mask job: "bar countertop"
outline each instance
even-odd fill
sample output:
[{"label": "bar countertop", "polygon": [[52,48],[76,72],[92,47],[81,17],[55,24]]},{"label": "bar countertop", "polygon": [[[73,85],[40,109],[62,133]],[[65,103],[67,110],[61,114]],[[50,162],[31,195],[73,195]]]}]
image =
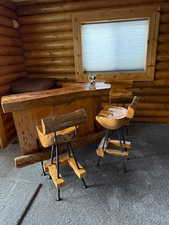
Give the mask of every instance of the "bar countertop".
[{"label": "bar countertop", "polygon": [[95,86],[96,87],[91,87],[89,83],[76,83],[72,85],[67,87],[48,90],[43,91],[31,92],[24,93],[20,94],[14,94],[6,96],[3,96],[1,100],[1,104],[4,112],[13,112],[23,110],[25,110],[29,108],[33,108],[44,105],[57,105],[70,102],[76,99],[85,97],[90,96],[96,96],[109,94],[108,93],[111,87],[110,84],[108,84],[101,82],[97,82]]}]

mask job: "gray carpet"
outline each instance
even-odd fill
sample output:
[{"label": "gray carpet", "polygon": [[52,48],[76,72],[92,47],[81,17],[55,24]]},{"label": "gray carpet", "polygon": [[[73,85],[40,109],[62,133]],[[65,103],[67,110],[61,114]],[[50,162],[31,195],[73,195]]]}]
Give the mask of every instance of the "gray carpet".
[{"label": "gray carpet", "polygon": [[[100,168],[96,167],[96,158],[95,151],[97,143],[86,147],[77,151],[78,157],[87,170],[87,174],[86,181],[89,186],[87,190],[82,188],[81,182],[75,176],[70,168],[63,168],[62,173],[65,179],[65,185],[61,190],[63,201],[59,202],[56,201],[56,191],[50,180],[46,177],[41,176],[41,170],[39,164],[20,169],[14,168],[13,158],[18,154],[18,144],[11,145],[0,153],[0,180],[4,184],[0,186],[0,203],[0,210],[2,215],[10,213],[3,210],[6,201],[5,197],[7,193],[16,197],[14,186],[16,182],[31,183],[36,184],[43,183],[43,186],[35,201],[23,222],[24,225],[145,225],[165,225],[169,224],[169,134],[169,125],[161,124],[132,124],[130,131],[130,137],[133,141],[133,148],[130,152],[130,159],[128,162],[128,173],[123,173],[121,160],[108,155],[101,163]],[[16,214],[18,205],[16,203],[20,199],[15,199],[14,204],[16,204]],[[24,193],[24,189],[20,189],[21,197]],[[1,192],[1,189],[5,190],[5,192]],[[12,225],[7,222],[6,225]]]}]

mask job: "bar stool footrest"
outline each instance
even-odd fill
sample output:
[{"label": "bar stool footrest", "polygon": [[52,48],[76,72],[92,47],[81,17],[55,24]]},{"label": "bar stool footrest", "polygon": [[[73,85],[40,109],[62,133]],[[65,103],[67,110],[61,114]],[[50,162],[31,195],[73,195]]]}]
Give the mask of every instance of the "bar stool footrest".
[{"label": "bar stool footrest", "polygon": [[[86,174],[86,170],[80,165],[81,164],[77,162],[77,164],[76,163],[75,159],[72,157],[71,156],[68,160],[68,163],[71,168],[72,168],[74,172],[80,179],[84,177],[83,176]],[[78,164],[78,167],[77,165]]]},{"label": "bar stool footrest", "polygon": [[[67,153],[65,154],[63,154],[59,156],[59,162],[61,166],[67,165],[69,163],[67,162],[69,157]],[[44,170],[45,172],[49,172],[48,167],[50,164],[51,166],[51,162],[45,162],[44,165]],[[56,160],[53,160],[53,164],[57,165],[56,164]]]},{"label": "bar stool footrest", "polygon": [[57,165],[51,164],[49,165],[48,166],[48,170],[53,182],[56,187],[57,188],[61,187],[64,183],[64,179],[62,178],[60,174],[59,175],[59,179],[58,176],[56,166]]},{"label": "bar stool footrest", "polygon": [[109,139],[108,142],[108,144],[113,145],[111,146],[117,147],[128,148],[128,149],[132,147],[132,145],[130,141],[125,141],[125,144],[121,143],[120,142],[119,140],[115,140]]},{"label": "bar stool footrest", "polygon": [[105,151],[108,155],[109,154],[122,157],[128,157],[128,151],[124,151],[109,149],[105,149]]}]

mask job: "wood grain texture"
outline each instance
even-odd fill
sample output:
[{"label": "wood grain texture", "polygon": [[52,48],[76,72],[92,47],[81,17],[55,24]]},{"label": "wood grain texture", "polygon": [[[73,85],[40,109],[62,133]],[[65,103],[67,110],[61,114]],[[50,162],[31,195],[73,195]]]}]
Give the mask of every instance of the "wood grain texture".
[{"label": "wood grain texture", "polygon": [[53,23],[41,24],[29,25],[21,26],[20,30],[21,34],[34,33],[39,33],[39,32],[41,33],[45,32],[44,33],[54,32],[65,31],[72,31],[72,26],[71,22],[67,23],[69,22],[64,22],[60,23]]},{"label": "wood grain texture", "polygon": [[1,102],[2,107],[4,112],[14,112],[27,109],[30,108],[38,107],[38,106],[55,104],[56,105],[63,104],[64,102],[68,103],[76,99],[85,97],[96,96],[109,95],[110,85],[99,82],[101,83],[97,82],[95,88],[91,88],[89,83],[78,84],[78,83],[66,88],[61,88],[43,91],[32,92],[28,93],[19,94],[15,95],[3,96]]},{"label": "wood grain texture", "polygon": [[[71,17],[78,12],[90,11],[91,14],[93,10],[122,8],[140,6],[145,7],[155,5],[160,7],[160,13],[161,15],[159,31],[159,38],[157,54],[157,61],[155,73],[154,82],[136,83],[138,84],[128,81],[131,83],[112,83],[112,103],[118,104],[120,102],[129,102],[133,94],[133,92],[142,95],[143,103],[152,105],[153,104],[169,104],[168,92],[166,90],[169,86],[167,80],[169,81],[169,70],[168,66],[169,60],[169,43],[168,39],[169,31],[169,22],[168,18],[169,10],[169,2],[166,0],[138,0],[137,2],[133,0],[117,1],[108,0],[104,1],[100,0],[86,0],[85,1],[75,0],[77,1],[69,0],[64,1],[60,0],[32,0],[27,2],[17,3],[17,10],[19,14],[19,20],[21,24],[20,30],[25,44],[30,43],[38,43],[38,35],[42,42],[49,43],[67,40],[73,40],[72,35],[72,26]],[[45,43],[45,49],[25,49],[25,51],[27,70],[31,76],[42,77],[55,77],[62,80],[70,80],[75,79],[74,73],[75,69],[67,65],[67,57],[74,57],[73,46],[69,49],[55,48],[49,49]],[[3,50],[4,54],[12,54],[12,50]],[[165,122],[169,121],[161,116],[161,122]],[[63,58],[65,61],[65,66],[59,65],[64,63]],[[7,33],[12,35],[12,30]],[[146,105],[146,111],[150,110]],[[138,120],[143,118],[139,115]],[[146,88],[151,86],[151,89]],[[1,33],[1,26],[0,28],[0,35]],[[42,58],[41,64],[39,63]],[[164,86],[164,91],[162,90]]]},{"label": "wood grain texture", "polygon": [[39,65],[39,66],[41,65],[46,66],[44,65],[63,66],[73,66],[74,64],[74,58],[72,57],[67,57],[63,58],[49,58],[39,59],[33,60],[35,59],[29,59],[26,61],[26,65],[29,66],[35,66]]},{"label": "wood grain texture", "polygon": [[23,49],[19,48],[21,47],[9,46],[4,46],[6,47],[2,46],[0,47],[1,51],[0,55],[3,56],[19,56],[23,55]]},{"label": "wood grain texture", "polygon": [[50,49],[48,50],[53,49],[68,49],[73,48],[73,44],[72,40],[63,40],[59,41],[55,42],[56,41],[50,42],[43,42],[25,43],[24,45],[24,49],[27,50],[39,50],[48,49],[46,50]]},{"label": "wood grain texture", "polygon": [[3,16],[11,18],[16,18],[16,13],[12,10],[6,7],[4,7],[0,5],[0,16]]},{"label": "wood grain texture", "polygon": [[[50,152],[47,148],[46,151],[42,151],[30,154],[24,155],[19,156],[15,158],[15,165],[17,168],[21,168],[41,161],[50,159]],[[72,144],[73,144],[74,149],[75,148],[88,145],[98,140],[103,136],[103,132],[102,131],[94,134],[90,134],[85,136],[86,137],[78,137],[78,141],[74,140]],[[61,161],[61,165],[62,164],[65,162]],[[64,157],[63,155],[63,158],[67,158],[66,156]],[[60,159],[61,160],[62,160],[61,156]],[[46,165],[45,163],[44,166]]]},{"label": "wood grain texture", "polygon": [[[76,126],[83,123],[87,120],[87,115],[84,109],[83,108],[78,110],[77,110],[73,112],[64,114],[59,116],[53,117],[48,117],[41,120],[43,136],[44,135],[54,132],[58,131],[74,126]],[[73,130],[74,132],[74,129]]]},{"label": "wood grain texture", "polygon": [[2,26],[0,26],[0,35],[3,35],[9,37],[7,36],[12,37],[14,37],[15,38],[19,36],[18,30],[13,28]]},{"label": "wood grain texture", "polygon": [[[6,94],[9,94],[11,87],[11,83],[16,80],[21,78],[21,77],[25,76],[25,71],[23,54],[22,43],[19,34],[18,29],[14,28],[13,20],[17,19],[15,8],[15,4],[10,1],[6,0],[1,0],[0,3],[0,97]],[[11,114],[3,114],[1,109],[0,118],[0,148],[4,148],[16,134],[14,123]]]},{"label": "wood grain texture", "polygon": [[36,50],[26,51],[25,53],[25,57],[29,59],[40,58],[44,58],[51,57],[49,58],[55,57],[53,58],[58,57],[59,59],[59,57],[63,58],[61,57],[73,57],[73,48],[71,49],[60,49],[44,50]]},{"label": "wood grain texture", "polygon": [[46,42],[62,40],[72,40],[72,38],[73,34],[70,32],[54,32],[52,33],[40,33],[36,34],[36,33],[34,34],[30,33],[32,34],[27,34],[26,37],[23,33],[22,38],[25,43],[26,42],[31,42],[44,41]]},{"label": "wood grain texture", "polygon": [[[84,108],[87,114],[87,119],[85,123],[79,126],[79,137],[83,137],[96,132],[98,127],[95,124],[95,117],[101,108],[101,96],[108,96],[108,94],[110,87],[109,85],[98,84],[97,89],[95,90],[89,88],[88,84],[81,85],[76,84],[73,87],[69,87],[56,90],[51,90],[47,91],[24,94],[13,95],[6,97],[2,97],[2,104],[5,112],[12,111],[19,140],[21,152],[21,154],[25,155],[40,151],[37,148],[37,140],[36,126],[38,121],[44,118],[51,116],[62,115],[65,113],[72,112],[79,109]],[[8,107],[10,103],[10,108]]]},{"label": "wood grain texture", "polygon": [[9,0],[1,0],[0,5],[8,8],[12,10],[15,10],[16,9],[16,5],[14,4],[15,3]]},{"label": "wood grain texture", "polygon": [[21,47],[22,46],[21,41],[17,38],[13,38],[7,37],[3,35],[0,35],[0,45],[3,46],[8,46]]}]

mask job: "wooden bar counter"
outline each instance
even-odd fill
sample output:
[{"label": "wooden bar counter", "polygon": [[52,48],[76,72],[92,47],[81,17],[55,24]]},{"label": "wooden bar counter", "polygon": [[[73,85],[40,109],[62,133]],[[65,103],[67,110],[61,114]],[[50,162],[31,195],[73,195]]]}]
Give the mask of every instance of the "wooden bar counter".
[{"label": "wooden bar counter", "polygon": [[79,135],[78,137],[80,141],[87,136],[92,138],[92,134],[96,134],[98,130],[95,121],[95,117],[101,108],[101,98],[108,96],[111,85],[99,82],[92,89],[89,83],[77,83],[66,86],[66,87],[44,91],[32,92],[21,94],[3,96],[1,102],[4,113],[12,112],[19,140],[21,155],[29,155],[33,153],[37,153],[38,149],[37,142],[37,136],[35,126],[39,119],[68,112],[71,112],[77,109],[84,108],[86,111],[88,116],[87,123],[79,127]]}]

